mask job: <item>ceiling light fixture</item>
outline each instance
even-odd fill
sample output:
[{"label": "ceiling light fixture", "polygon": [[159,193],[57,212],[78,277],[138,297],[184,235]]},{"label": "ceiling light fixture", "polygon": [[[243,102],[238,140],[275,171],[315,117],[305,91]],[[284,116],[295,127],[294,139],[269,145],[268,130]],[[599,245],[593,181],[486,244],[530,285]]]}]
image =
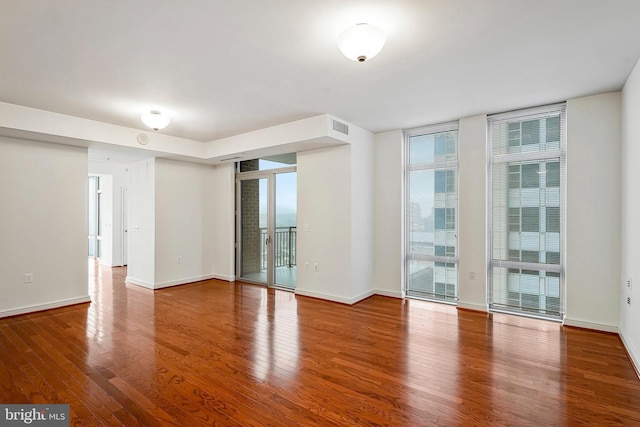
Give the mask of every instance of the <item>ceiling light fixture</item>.
[{"label": "ceiling light fixture", "polygon": [[338,41],[338,46],[342,53],[348,58],[354,61],[363,62],[376,56],[381,50],[385,42],[385,34],[381,29],[372,25],[364,23],[360,23],[343,31],[339,36]]},{"label": "ceiling light fixture", "polygon": [[155,110],[151,110],[150,112],[144,113],[140,116],[141,120],[145,125],[154,130],[157,131],[166,127],[170,122],[170,118],[165,114],[163,114],[159,111]]}]

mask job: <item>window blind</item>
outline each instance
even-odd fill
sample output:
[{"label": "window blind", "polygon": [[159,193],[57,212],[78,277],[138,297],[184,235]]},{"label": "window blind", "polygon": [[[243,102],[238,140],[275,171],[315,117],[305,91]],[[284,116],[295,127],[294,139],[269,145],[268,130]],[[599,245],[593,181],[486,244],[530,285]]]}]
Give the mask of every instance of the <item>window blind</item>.
[{"label": "window blind", "polygon": [[564,316],[564,239],[566,131],[566,117],[564,104],[502,114],[489,117],[489,145],[490,157],[489,180],[489,225],[490,247],[489,276],[489,307],[494,310],[513,311],[523,314],[560,319]]}]

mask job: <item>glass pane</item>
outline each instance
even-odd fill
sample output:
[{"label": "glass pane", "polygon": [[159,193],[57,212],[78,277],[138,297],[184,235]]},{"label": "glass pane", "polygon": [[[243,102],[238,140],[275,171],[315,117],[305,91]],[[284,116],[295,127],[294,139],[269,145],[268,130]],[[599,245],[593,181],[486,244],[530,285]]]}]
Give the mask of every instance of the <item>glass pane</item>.
[{"label": "glass pane", "polygon": [[409,138],[409,164],[423,166],[424,169],[408,171],[407,210],[408,214],[407,235],[407,294],[433,299],[453,301],[457,300],[457,264],[443,257],[457,257],[457,170],[453,168],[428,168],[436,163],[457,159],[457,131],[450,131],[413,136]]},{"label": "glass pane", "polygon": [[411,136],[409,140],[409,164],[413,164],[430,163],[439,161],[454,160],[457,158],[457,131],[449,131],[447,132],[435,133]]},{"label": "glass pane", "polygon": [[549,188],[549,177],[557,176],[559,161],[554,159],[531,162],[518,162],[494,164],[492,179],[492,259],[542,263],[557,263],[558,257],[553,254],[546,255],[546,252],[559,252],[560,210],[560,195],[558,187]]},{"label": "glass pane", "polygon": [[413,259],[409,261],[408,270],[409,268],[407,291],[409,295],[421,296],[433,299],[449,300],[454,301],[457,299],[457,264]]},{"label": "glass pane", "polygon": [[433,255],[434,239],[434,222],[438,221],[436,217],[440,218],[441,224],[441,228],[444,228],[444,213],[442,209],[434,210],[434,196],[433,192],[434,184],[434,170],[420,170],[410,172],[409,181],[409,241],[410,253],[414,254]]},{"label": "glass pane", "polygon": [[267,178],[240,180],[241,204],[241,266],[240,277],[254,281],[267,283],[267,250],[266,246],[267,228]]},{"label": "glass pane", "polygon": [[492,145],[494,155],[500,155],[510,153],[537,152],[560,149],[560,113],[549,117],[530,120],[519,121],[519,120],[492,123]]},{"label": "glass pane", "polygon": [[559,274],[540,270],[509,269],[500,267],[493,267],[493,306],[517,309],[541,314],[560,315],[560,279]]},{"label": "glass pane", "polygon": [[274,282],[278,285],[290,288],[295,288],[296,284],[296,253],[297,221],[296,217],[297,197],[297,179],[296,172],[280,173],[275,175],[276,184],[275,193],[275,235],[273,247],[274,252],[275,274]]}]

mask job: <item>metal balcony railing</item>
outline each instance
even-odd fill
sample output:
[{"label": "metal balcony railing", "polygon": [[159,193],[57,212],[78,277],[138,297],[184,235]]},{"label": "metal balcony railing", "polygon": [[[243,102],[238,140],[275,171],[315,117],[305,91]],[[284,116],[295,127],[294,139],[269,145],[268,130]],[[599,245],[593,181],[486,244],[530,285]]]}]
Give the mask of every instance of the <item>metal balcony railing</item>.
[{"label": "metal balcony railing", "polygon": [[[275,234],[273,242],[274,258],[275,267],[281,267],[283,266],[292,267],[296,265],[296,249],[297,227],[277,227],[275,230]],[[265,270],[267,267],[267,246],[266,244],[267,232],[266,228],[261,228],[261,269]]]}]

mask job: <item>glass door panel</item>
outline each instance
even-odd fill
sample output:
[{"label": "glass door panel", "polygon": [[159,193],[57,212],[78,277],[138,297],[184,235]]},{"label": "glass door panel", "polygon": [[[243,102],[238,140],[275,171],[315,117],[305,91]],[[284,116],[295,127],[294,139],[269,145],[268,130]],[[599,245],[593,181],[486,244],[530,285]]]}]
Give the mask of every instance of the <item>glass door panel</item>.
[{"label": "glass door panel", "polygon": [[248,179],[239,180],[240,204],[240,241],[241,249],[239,277],[250,281],[268,284],[268,252],[269,236],[267,227],[268,221],[268,177]]},{"label": "glass door panel", "polygon": [[297,181],[296,172],[275,173],[275,224],[273,248],[274,270],[274,284],[280,287],[295,288],[296,284],[296,242],[297,230],[296,226],[297,222]]}]

